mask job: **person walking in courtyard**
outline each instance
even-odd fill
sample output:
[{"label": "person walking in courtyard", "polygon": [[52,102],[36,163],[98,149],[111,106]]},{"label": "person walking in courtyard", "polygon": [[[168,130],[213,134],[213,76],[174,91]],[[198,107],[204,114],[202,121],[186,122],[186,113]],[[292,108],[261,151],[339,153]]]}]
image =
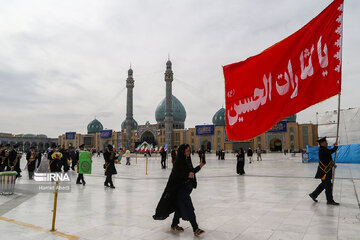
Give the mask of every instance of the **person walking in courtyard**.
[{"label": "person walking in courtyard", "polygon": [[313,201],[318,202],[316,198],[317,198],[320,193],[325,189],[326,198],[327,200],[327,204],[332,205],[339,205],[339,203],[335,202],[333,198],[332,189],[332,171],[333,167],[336,168],[336,166],[333,161],[331,154],[333,154],[338,148],[335,142],[333,149],[328,149],[328,143],[325,137],[318,140],[319,146],[320,144],[319,151],[319,163],[317,171],[315,178],[321,179],[321,183],[318,186],[313,192],[309,194]]},{"label": "person walking in courtyard", "polygon": [[162,149],[161,153],[160,151],[161,159],[161,163],[162,169],[166,169],[166,161],[167,153],[165,149]]},{"label": "person walking in courtyard", "polygon": [[76,152],[75,158],[77,163],[77,168],[78,176],[76,182],[76,184],[83,184],[85,187],[86,183],[84,179],[84,174],[80,174],[79,171],[79,164],[80,152],[84,152],[85,151],[84,148],[84,144],[80,145],[79,148],[80,150]]},{"label": "person walking in courtyard", "polygon": [[175,212],[171,226],[171,229],[176,232],[183,232],[185,229],[179,226],[180,218],[190,222],[195,236],[199,236],[205,232],[199,228],[196,219],[195,211],[190,195],[192,191],[197,187],[196,174],[207,163],[201,161],[199,166],[194,168],[190,156],[191,151],[189,144],[183,144],[179,147],[177,156],[171,173],[169,177],[167,185],[157,206],[155,215],[153,216],[154,220],[165,220],[171,213]]},{"label": "person walking in courtyard", "polygon": [[68,162],[69,156],[68,152],[66,150],[64,145],[60,146],[59,147],[59,151],[62,155],[62,157],[59,162],[59,170],[61,173],[63,167],[64,171],[64,172],[68,172],[69,168]]},{"label": "person walking in courtyard", "polygon": [[262,161],[261,150],[259,146],[256,150],[257,156],[257,161],[260,161],[258,160]]},{"label": "person walking in courtyard", "polygon": [[9,152],[7,167],[7,171],[16,171],[17,173],[17,177],[22,177],[20,173],[21,173],[20,164],[20,160],[22,156],[22,152],[21,152],[18,150],[19,146],[20,145],[16,144],[12,147],[14,148]]},{"label": "person walking in courtyard", "polygon": [[202,160],[205,160],[205,153],[204,146],[201,146],[201,147],[198,153],[200,159],[200,163]]},{"label": "person walking in courtyard", "polygon": [[221,154],[221,160],[225,160],[225,151],[226,150],[222,149]]},{"label": "person walking in courtyard", "polygon": [[125,151],[126,165],[131,165],[130,162],[131,158],[130,160],[131,154],[131,153],[129,149],[128,149]]},{"label": "person walking in courtyard", "polygon": [[243,148],[240,148],[240,149],[237,154],[236,156],[237,160],[237,174],[241,175],[245,174],[244,168],[245,160],[245,156]]},{"label": "person walking in courtyard", "polygon": [[117,172],[115,166],[116,155],[113,149],[112,145],[108,145],[108,146],[103,155],[105,162],[104,166],[105,170],[106,179],[104,183],[105,188],[106,187],[115,188],[115,187],[112,180],[112,175],[117,174]]},{"label": "person walking in courtyard", "polygon": [[26,156],[29,179],[33,179],[34,172],[36,167],[36,161],[38,158],[38,153],[36,153],[35,148],[33,145],[31,148],[30,146],[30,151],[28,152]]},{"label": "person walking in courtyard", "polygon": [[249,148],[247,152],[247,156],[249,160],[250,165],[252,162],[252,160],[253,152],[251,148]]}]

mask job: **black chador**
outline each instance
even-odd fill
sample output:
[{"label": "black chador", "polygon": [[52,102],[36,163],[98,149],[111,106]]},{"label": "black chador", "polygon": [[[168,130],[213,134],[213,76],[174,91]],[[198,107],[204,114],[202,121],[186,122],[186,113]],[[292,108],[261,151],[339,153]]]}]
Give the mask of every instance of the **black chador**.
[{"label": "black chador", "polygon": [[238,152],[236,156],[237,158],[237,165],[236,170],[237,174],[243,175],[244,174],[245,174],[244,168],[245,160],[245,156],[244,151],[241,147],[240,150]]},{"label": "black chador", "polygon": [[112,175],[117,174],[117,172],[115,166],[116,155],[114,151],[112,151],[113,147],[112,145],[108,145],[107,149],[106,150],[103,155],[103,156],[105,160],[104,168],[105,170],[106,179],[104,183],[105,188],[106,187],[115,188],[112,179]]},{"label": "black chador", "polygon": [[31,147],[30,150],[31,151],[27,153],[26,158],[27,162],[27,166],[29,177],[29,179],[33,179],[34,172],[36,168],[36,161],[39,160],[39,155],[40,155],[37,151],[36,153],[34,147]]},{"label": "black chador", "polygon": [[337,205],[339,204],[335,202],[333,198],[332,189],[332,170],[334,166],[334,163],[331,155],[339,148],[335,145],[332,149],[328,149],[328,145],[326,139],[327,138],[322,138],[318,141],[320,145],[319,150],[319,164],[315,178],[320,179],[321,179],[321,182],[315,190],[311,193],[309,195],[316,203],[317,201],[316,199],[320,193],[325,189],[325,192],[327,200],[327,204],[333,205]]}]

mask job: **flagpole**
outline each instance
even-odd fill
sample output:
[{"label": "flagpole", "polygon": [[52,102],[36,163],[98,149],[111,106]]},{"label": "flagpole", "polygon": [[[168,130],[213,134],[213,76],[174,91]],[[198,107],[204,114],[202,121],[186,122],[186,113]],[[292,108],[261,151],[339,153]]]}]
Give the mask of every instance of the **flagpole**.
[{"label": "flagpole", "polygon": [[[341,91],[338,95],[338,109],[337,124],[337,128],[336,139],[335,143],[338,144],[339,134],[340,118],[340,113],[341,109],[340,111],[341,95]],[[334,167],[333,171],[332,180],[332,193],[334,188],[335,172],[336,168]],[[337,157],[337,150],[335,153],[334,166],[336,165]]]}]

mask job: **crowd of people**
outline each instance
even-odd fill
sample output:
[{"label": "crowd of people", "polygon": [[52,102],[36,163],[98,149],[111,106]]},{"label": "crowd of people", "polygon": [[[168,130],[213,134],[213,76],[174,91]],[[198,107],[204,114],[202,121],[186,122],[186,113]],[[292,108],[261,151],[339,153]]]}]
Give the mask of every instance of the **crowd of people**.
[{"label": "crowd of people", "polygon": [[[179,226],[180,218],[190,222],[195,236],[199,236],[205,232],[199,228],[196,218],[195,211],[190,195],[197,186],[196,175],[206,163],[206,150],[202,147],[198,152],[200,164],[194,168],[191,158],[191,153],[194,153],[188,144],[182,144],[179,148],[175,145],[171,151],[171,155],[172,170],[166,186],[155,211],[154,220],[165,220],[170,214],[174,213],[171,229],[176,232],[183,232],[184,228]],[[67,172],[71,169],[78,172],[76,184],[86,184],[83,173],[79,173],[79,166],[80,154],[83,152],[89,153],[90,159],[97,153],[94,149],[87,151],[84,148],[84,143],[76,151],[72,146],[67,149],[63,146],[52,145],[48,151],[42,153],[32,146],[26,154],[27,164],[25,168],[29,174],[29,179],[33,179],[34,173],[44,165],[44,158],[48,159],[48,164],[47,171],[54,172]],[[328,151],[326,139],[324,138],[319,140],[320,149],[319,156],[320,160],[316,178],[320,178],[322,181],[318,187],[308,195],[317,203],[317,196],[325,189],[328,204],[339,205],[334,200],[332,195],[331,172],[333,166],[331,154],[337,150],[336,146],[332,149]],[[126,165],[130,165],[130,160],[131,154],[129,150],[124,151],[122,148],[117,152],[112,145],[108,145],[105,149],[103,155],[105,163],[103,165],[106,178],[104,183],[104,187],[115,188],[112,177],[117,172],[115,164],[120,164],[123,156],[126,158]],[[12,149],[9,143],[4,146],[0,145],[0,171],[16,171],[18,177],[21,177],[20,159],[22,158],[24,152],[19,151],[19,145],[15,144]],[[262,161],[262,151],[259,147],[254,151],[250,148],[245,152],[242,147],[236,153],[237,162],[236,167],[237,174],[241,175],[245,174],[244,168],[246,155],[250,164],[254,162],[253,157],[255,151],[258,161]],[[161,168],[166,169],[167,150],[160,153],[161,157]],[[225,159],[225,150],[220,150],[216,152],[218,159]]]}]

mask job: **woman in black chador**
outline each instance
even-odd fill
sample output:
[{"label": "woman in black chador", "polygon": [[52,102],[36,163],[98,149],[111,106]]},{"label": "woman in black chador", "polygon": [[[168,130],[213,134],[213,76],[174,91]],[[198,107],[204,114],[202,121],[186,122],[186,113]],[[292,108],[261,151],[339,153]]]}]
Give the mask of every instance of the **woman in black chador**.
[{"label": "woman in black chador", "polygon": [[245,175],[244,166],[245,160],[245,156],[243,148],[240,148],[240,149],[237,154],[236,156],[237,158],[237,174],[243,175],[244,173]]},{"label": "woman in black chador", "polygon": [[178,225],[181,218],[191,223],[195,237],[200,235],[205,232],[199,228],[197,223],[193,205],[190,195],[193,189],[197,188],[196,174],[206,163],[205,161],[201,161],[199,166],[194,168],[190,156],[191,151],[189,144],[184,144],[179,147],[172,171],[169,177],[168,182],[156,209],[156,214],[152,217],[156,220],[164,220],[173,212],[175,212],[171,227],[173,231],[182,232],[185,230]]},{"label": "woman in black chador", "polygon": [[112,180],[112,175],[117,174],[117,172],[115,166],[115,161],[117,158],[118,157],[113,150],[113,146],[109,144],[106,150],[103,155],[103,156],[105,160],[104,168],[105,170],[106,179],[104,183],[105,188],[106,187],[115,188],[115,187]]}]

